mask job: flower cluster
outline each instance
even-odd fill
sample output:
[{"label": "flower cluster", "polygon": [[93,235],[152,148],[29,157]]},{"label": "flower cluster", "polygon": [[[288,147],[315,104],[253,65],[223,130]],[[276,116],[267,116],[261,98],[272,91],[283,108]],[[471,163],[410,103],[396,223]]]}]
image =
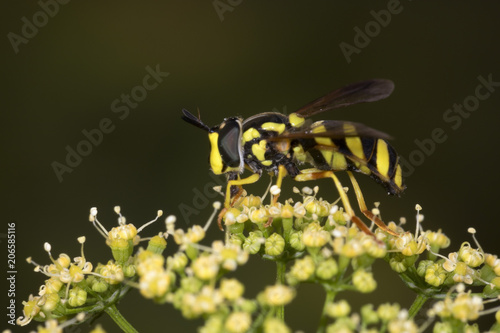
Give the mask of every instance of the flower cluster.
[{"label": "flower cluster", "polygon": [[[124,283],[126,279],[133,279],[136,274],[136,269],[131,256],[134,248],[141,240],[138,234],[142,229],[137,230],[134,225],[125,223],[125,219],[120,213],[120,208],[115,206],[115,211],[119,216],[118,220],[119,226],[108,231],[97,221],[97,209],[91,208],[89,219],[105,238],[106,244],[110,247],[113,258],[105,264],[99,264],[95,265],[88,261],[84,253],[85,237],[77,238],[81,246],[81,255],[72,259],[69,255],[62,253],[55,259],[51,252],[52,248],[49,243],[45,243],[44,248],[52,264],[40,265],[29,257],[27,261],[35,266],[35,271],[43,274],[48,278],[40,288],[37,296],[30,295],[28,301],[24,301],[23,316],[17,319],[17,324],[23,326],[34,320],[41,321],[47,321],[47,325],[52,325],[54,329],[62,327],[54,324],[53,319],[74,317],[78,314],[87,314],[78,321],[90,319],[94,315],[99,315],[102,311],[102,303],[109,304],[114,308],[114,303],[126,293],[130,286]],[[156,221],[163,213],[159,211],[156,218],[152,222]]]},{"label": "flower cluster", "polygon": [[[460,283],[472,286],[483,286],[483,291],[479,299],[498,297],[500,288],[500,260],[492,254],[485,253],[476,241],[476,247],[465,241],[458,251],[450,253],[445,257],[438,252],[450,246],[450,239],[441,231],[424,230],[421,224],[423,217],[420,205],[416,205],[417,223],[415,233],[403,230],[403,224],[407,221],[402,218],[400,225],[390,221],[387,227],[394,232],[390,234],[381,229],[377,229],[370,235],[359,230],[356,225],[350,223],[351,217],[336,205],[317,197],[318,188],[311,189],[305,186],[301,191],[294,188],[294,192],[302,195],[302,201],[295,202],[291,199],[284,202],[265,205],[261,197],[247,196],[236,202],[226,215],[224,221],[231,235],[230,241],[240,244],[252,254],[259,254],[265,259],[286,263],[287,269],[284,280],[288,285],[297,287],[301,282],[318,283],[325,287],[327,299],[333,299],[338,293],[333,291],[352,290],[363,293],[368,293],[376,290],[377,282],[371,270],[374,260],[382,258],[388,262],[391,268],[400,275],[404,283],[421,297],[422,305],[412,308],[412,313],[402,312],[394,317],[394,321],[387,327],[414,327],[415,332],[419,328],[409,322],[427,299],[438,298],[447,290]],[[377,202],[371,212],[376,216],[381,215]],[[359,328],[354,316],[353,322],[346,326]],[[475,320],[477,316],[471,315],[466,320]],[[266,225],[271,218],[272,226]],[[469,311],[475,312],[472,306]],[[324,308],[332,309],[330,305]]]},{"label": "flower cluster", "polygon": [[[403,229],[405,218],[398,224],[390,222],[386,230],[369,228],[361,232],[341,206],[318,197],[319,188],[293,189],[301,198],[297,201],[291,199],[264,204],[264,198],[248,195],[241,196],[221,216],[226,230],[225,239],[204,244],[206,232],[221,206],[216,201],[212,216],[204,226],[194,225],[186,230],[177,227],[175,216],[165,218],[165,231],[148,238],[138,236],[144,228],[158,220],[162,213],[158,211],[156,218],[140,227],[128,224],[117,206],[118,226],[108,231],[97,221],[97,210],[92,207],[89,219],[105,239],[113,257],[105,264],[93,264],[85,257],[83,249],[85,238],[79,238],[82,247],[80,256],[72,259],[64,253],[53,259],[50,244],[44,246],[52,264],[42,266],[35,264],[35,269],[48,277],[37,296],[31,296],[24,304],[24,316],[18,319],[18,324],[25,325],[34,319],[59,328],[57,319],[77,318],[76,313],[85,314],[79,321],[88,319],[105,311],[127,331],[134,332],[133,328],[121,318],[115,318],[117,310],[114,304],[130,290],[136,289],[146,298],[162,304],[170,304],[189,319],[202,318],[206,320],[198,332],[204,333],[221,332],[236,333],[252,331],[273,332],[291,332],[284,319],[284,306],[293,301],[302,283],[314,283],[322,286],[326,295],[319,330],[326,332],[421,332],[434,323],[434,332],[475,331],[470,323],[485,314],[496,312],[497,323],[490,329],[500,331],[500,310],[494,307],[485,310],[488,298],[493,300],[500,295],[500,260],[496,255],[484,252],[473,234],[474,245],[465,241],[456,252],[439,253],[450,246],[450,239],[441,231],[424,230],[421,224],[423,217],[420,206],[416,205],[417,219],[415,233]],[[378,283],[371,267],[377,259],[383,259],[418,296],[409,311],[396,304],[369,304],[354,312],[342,292],[373,293]],[[252,254],[277,263],[277,281],[274,285],[264,286],[254,299],[246,296],[244,282],[232,276],[227,276],[246,263]],[[429,299],[438,299],[428,314],[429,320],[418,324],[412,319]],[[379,220],[381,211],[376,203],[370,214]],[[165,256],[164,251],[172,240],[177,249]],[[465,291],[465,287],[481,288],[480,292]],[[270,188],[274,200],[279,193],[275,188]],[[138,245],[147,240],[145,249]]]}]

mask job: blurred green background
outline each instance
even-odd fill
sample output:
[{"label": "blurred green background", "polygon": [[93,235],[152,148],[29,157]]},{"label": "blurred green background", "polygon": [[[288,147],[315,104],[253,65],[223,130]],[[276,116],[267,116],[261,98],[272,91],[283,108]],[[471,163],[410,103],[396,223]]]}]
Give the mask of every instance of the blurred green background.
[{"label": "blurred green background", "polygon": [[[1,26],[3,33],[1,140],[2,231],[6,233],[8,221],[17,222],[17,303],[20,316],[21,301],[37,291],[44,278],[23,261],[28,255],[41,264],[49,261],[43,251],[44,242],[51,242],[54,255],[64,251],[72,257],[80,254],[76,237],[87,235],[86,254],[92,262],[106,261],[110,256],[103,240],[88,222],[89,207],[99,207],[99,219],[109,229],[117,223],[112,207],[118,204],[129,221],[139,225],[153,218],[159,209],[178,216],[181,224],[204,223],[212,211],[207,201],[195,208],[194,193],[214,181],[208,169],[208,141],[204,132],[180,120],[182,107],[194,113],[199,106],[203,122],[214,126],[230,115],[246,117],[271,110],[289,113],[333,89],[367,78],[393,79],[397,88],[389,99],[318,115],[315,119],[334,119],[358,121],[393,135],[396,151],[415,166],[406,179],[408,188],[401,198],[387,197],[383,188],[367,177],[357,176],[368,202],[380,201],[383,220],[390,221],[405,215],[413,230],[416,202],[423,206],[424,228],[441,229],[453,240],[449,251],[457,251],[462,241],[471,240],[466,228],[474,226],[485,251],[499,253],[498,238],[498,163],[500,86],[454,129],[443,118],[446,110],[474,95],[479,75],[500,83],[498,2],[401,1],[385,27],[375,23],[372,11],[386,10],[395,1],[220,1],[174,1],[68,2],[48,10],[56,14],[44,21],[41,4],[35,1],[3,2]],[[194,331],[200,321],[186,321],[169,305],[157,306],[133,292],[119,305],[124,314],[139,331]],[[356,311],[361,303],[399,302],[408,308],[414,296],[384,264],[374,267],[379,289],[371,295],[345,294],[353,303]],[[324,294],[314,286],[301,286],[296,300],[287,310],[288,322],[294,330],[314,331]],[[107,117],[114,131],[104,134],[101,142],[60,180],[52,168],[55,161],[65,165],[66,147],[76,148],[85,137],[82,131],[92,131]],[[248,284],[246,294],[249,298],[274,280],[274,265],[253,260],[235,274]],[[147,65],[170,74],[145,96],[140,96]],[[448,140],[435,144],[434,152],[424,155],[414,140],[427,141],[435,128],[442,128]],[[127,114],[113,111],[112,102],[133,91],[141,101]],[[371,37],[346,59],[339,45],[345,43],[355,46],[356,27],[364,31],[367,23]],[[331,182],[321,181],[320,195],[333,201],[337,196]],[[248,190],[260,195],[269,182],[266,177]],[[198,210],[185,220],[178,209],[182,205]],[[98,319],[110,333],[118,330],[108,318]],[[164,227],[158,222],[143,234],[152,236]],[[22,26],[35,20],[39,25],[36,33]],[[219,239],[224,235],[213,226],[210,236]],[[285,191],[297,184],[287,180]],[[218,12],[213,3],[226,6]],[[118,100],[115,108],[127,105]],[[348,185],[345,173],[340,178]],[[169,252],[176,248],[170,241]]]}]

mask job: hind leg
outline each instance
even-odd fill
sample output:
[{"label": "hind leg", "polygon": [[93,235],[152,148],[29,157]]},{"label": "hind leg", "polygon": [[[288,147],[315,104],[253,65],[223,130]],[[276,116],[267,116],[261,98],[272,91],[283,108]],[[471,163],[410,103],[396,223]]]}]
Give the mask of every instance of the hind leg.
[{"label": "hind leg", "polygon": [[352,208],[348,198],[341,183],[338,178],[333,171],[324,171],[316,169],[306,169],[301,171],[301,173],[294,178],[297,181],[306,181],[319,179],[324,178],[330,178],[333,180],[336,187],[338,191],[343,205],[346,212],[350,218],[352,222],[356,224],[360,230],[369,235],[374,236],[372,232],[355,214]]},{"label": "hind leg", "polygon": [[351,171],[347,171],[354,189],[358,203],[358,205],[361,211],[365,216],[376,224],[380,228],[386,232],[390,234],[395,236],[399,236],[399,234],[390,229],[382,220],[375,215],[369,210],[367,208],[363,195],[359,186]]}]

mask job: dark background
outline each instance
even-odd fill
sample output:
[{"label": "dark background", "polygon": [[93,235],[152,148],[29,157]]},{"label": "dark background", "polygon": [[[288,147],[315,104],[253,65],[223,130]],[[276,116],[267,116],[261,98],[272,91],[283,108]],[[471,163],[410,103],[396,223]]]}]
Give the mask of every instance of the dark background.
[{"label": "dark background", "polygon": [[[86,256],[95,263],[111,257],[102,238],[87,221],[89,207],[98,206],[100,220],[109,229],[117,224],[113,206],[120,205],[128,221],[140,225],[154,217],[158,208],[178,216],[180,225],[203,224],[212,211],[208,202],[193,203],[194,191],[213,181],[207,166],[208,141],[204,132],[181,121],[180,114],[182,107],[194,113],[199,106],[203,121],[211,126],[220,123],[224,117],[239,115],[245,117],[272,110],[288,113],[342,85],[370,78],[386,78],[395,81],[396,88],[390,99],[318,115],[315,119],[336,119],[358,121],[393,135],[392,143],[403,158],[419,162],[405,180],[408,188],[401,198],[387,197],[383,188],[365,176],[357,176],[368,203],[380,200],[383,220],[390,221],[406,215],[410,229],[414,228],[415,203],[423,205],[424,228],[441,229],[453,240],[449,251],[457,251],[462,241],[471,240],[466,230],[474,225],[484,251],[498,253],[498,132],[500,87],[454,130],[442,119],[445,111],[475,93],[479,75],[500,82],[498,2],[402,1],[386,26],[372,33],[369,43],[347,61],[338,45],[343,42],[354,45],[355,27],[362,29],[374,18],[370,11],[387,10],[388,1],[358,1],[354,3],[334,1],[232,1],[231,10],[218,15],[212,1],[199,1],[196,5],[181,1],[70,2],[64,5],[15,51],[7,34],[22,35],[23,16],[31,23],[41,8],[36,1],[4,2],[1,24],[3,35],[1,138],[2,233],[6,233],[8,221],[16,221],[17,268],[16,295],[19,316],[29,293],[36,294],[44,279],[23,261],[30,255],[39,263],[49,262],[42,245],[50,241],[55,256],[62,251],[73,257],[79,255],[78,236],[87,235]],[[152,324],[170,331],[193,331],[200,322],[186,321],[169,305],[157,306],[133,292],[120,305],[121,311],[140,332],[152,331]],[[371,295],[344,294],[352,303],[356,312],[363,303],[399,302],[409,308],[414,296],[384,264],[374,267],[379,289]],[[293,305],[286,311],[291,328],[312,332],[318,321],[323,294],[316,286],[302,286]],[[103,118],[109,118],[113,127],[81,162],[59,180],[51,166],[55,161],[65,164],[67,146],[75,149],[85,137],[81,131],[96,129]],[[171,73],[122,120],[123,112],[114,113],[110,104],[143,82],[147,66]],[[254,260],[236,273],[247,285],[246,296],[250,297],[274,280],[274,265]],[[443,128],[448,140],[435,145],[433,153],[421,154],[415,140],[428,141],[434,128]],[[321,195],[333,201],[337,196],[331,182],[321,180]],[[268,184],[267,176],[248,190],[260,195]],[[181,204],[199,211],[185,219],[179,211]],[[144,231],[142,236],[153,235],[163,228],[163,221]],[[98,319],[110,333],[117,329],[107,318]],[[224,235],[213,227],[210,236],[220,238]],[[169,240],[169,251],[175,251],[175,243]],[[297,184],[287,180],[285,190]],[[348,185],[345,173],[340,178]]]}]

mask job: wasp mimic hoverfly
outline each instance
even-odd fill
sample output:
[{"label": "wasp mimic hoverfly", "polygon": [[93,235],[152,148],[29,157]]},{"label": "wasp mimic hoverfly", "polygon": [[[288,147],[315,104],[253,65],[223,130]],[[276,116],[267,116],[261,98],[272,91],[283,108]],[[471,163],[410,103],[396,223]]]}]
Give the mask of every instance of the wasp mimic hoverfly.
[{"label": "wasp mimic hoverfly", "polygon": [[[356,225],[367,234],[373,235],[369,228],[355,215],[342,185],[335,174],[336,171],[347,171],[353,186],[361,212],[389,234],[398,235],[367,208],[360,188],[352,173],[356,171],[368,175],[386,188],[390,195],[400,195],[405,189],[402,177],[402,171],[397,153],[387,141],[390,137],[384,133],[361,124],[347,121],[329,120],[318,121],[310,124],[305,119],[319,113],[359,103],[376,101],[386,98],[392,93],[394,86],[393,81],[381,79],[373,79],[352,84],[336,90],[308,104],[288,116],[275,112],[260,113],[244,120],[238,117],[227,118],[219,125],[210,128],[198,118],[184,109],[182,119],[208,132],[211,148],[209,161],[212,171],[216,174],[226,174],[228,179],[225,197],[225,206],[219,217],[219,228],[225,213],[243,192],[241,185],[255,183],[264,171],[277,177],[276,187],[280,188],[283,178],[287,175],[297,181],[305,181],[323,178],[332,178],[340,195],[345,211]],[[246,178],[240,177],[246,167],[253,174]],[[272,203],[276,203],[279,194],[273,196]],[[305,164],[309,164],[313,168],[300,168]],[[272,223],[271,217],[266,227]]]}]

